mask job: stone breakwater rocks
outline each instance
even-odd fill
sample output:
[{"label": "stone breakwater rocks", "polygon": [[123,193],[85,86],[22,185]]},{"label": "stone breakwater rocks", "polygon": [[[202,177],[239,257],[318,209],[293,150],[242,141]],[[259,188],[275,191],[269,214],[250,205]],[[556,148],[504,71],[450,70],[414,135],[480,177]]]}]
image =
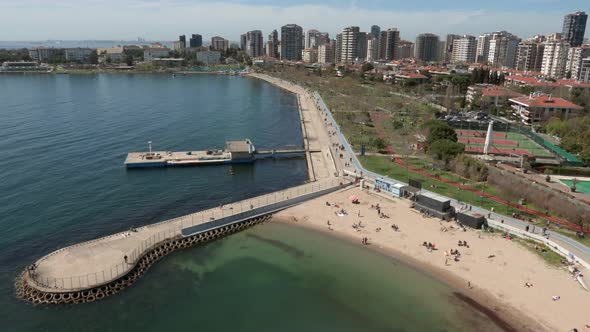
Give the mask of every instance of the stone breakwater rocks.
[{"label": "stone breakwater rocks", "polygon": [[51,292],[38,290],[33,283],[29,282],[25,271],[22,272],[15,282],[16,296],[34,304],[78,304],[96,301],[115,294],[132,285],[157,261],[172,252],[217,239],[240,231],[270,219],[271,215],[267,215],[225,226],[188,237],[171,239],[164,241],[141,256],[134,267],[130,272],[123,276],[106,284],[100,285],[92,288],[66,292],[62,291]]}]

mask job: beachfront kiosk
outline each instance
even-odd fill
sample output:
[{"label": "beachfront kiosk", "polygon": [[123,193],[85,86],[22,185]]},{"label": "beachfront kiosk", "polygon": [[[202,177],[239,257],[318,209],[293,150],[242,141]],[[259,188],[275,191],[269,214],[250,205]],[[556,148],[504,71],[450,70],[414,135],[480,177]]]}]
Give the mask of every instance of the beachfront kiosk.
[{"label": "beachfront kiosk", "polygon": [[481,229],[488,226],[487,220],[484,215],[476,212],[466,211],[461,211],[456,214],[457,219],[462,225],[470,227],[476,229]]},{"label": "beachfront kiosk", "polygon": [[455,216],[455,211],[451,204],[450,200],[440,195],[428,192],[423,192],[415,197],[414,203],[413,207],[423,213],[428,213],[428,214],[442,219],[449,220]]},{"label": "beachfront kiosk", "polygon": [[253,144],[249,138],[244,140],[236,141],[226,141],[225,151],[230,153],[230,158],[232,162],[252,162],[254,159],[255,148]]},{"label": "beachfront kiosk", "polygon": [[402,197],[403,195],[403,190],[406,186],[403,185],[398,183],[394,183],[386,180],[377,178],[376,180],[375,178],[375,187],[380,189],[380,191],[389,193],[395,197]]}]

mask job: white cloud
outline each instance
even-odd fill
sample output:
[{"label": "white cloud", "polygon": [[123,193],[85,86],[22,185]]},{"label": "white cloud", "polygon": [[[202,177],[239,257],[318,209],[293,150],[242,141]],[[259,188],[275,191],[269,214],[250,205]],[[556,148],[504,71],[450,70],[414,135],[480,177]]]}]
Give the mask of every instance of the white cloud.
[{"label": "white cloud", "polygon": [[371,10],[364,9],[354,2],[347,7],[337,8],[320,5],[296,5],[283,8],[276,6],[185,1],[179,0],[127,1],[124,5],[115,0],[100,1],[96,0],[80,1],[67,0],[55,5],[55,1],[27,0],[8,2],[0,1],[0,11],[3,15],[0,31],[0,40],[86,39],[134,39],[139,36],[154,40],[174,40],[180,34],[200,33],[206,38],[219,34],[231,40],[239,40],[239,34],[249,30],[260,29],[265,35],[287,23],[297,23],[305,29],[315,28],[334,34],[346,26],[357,25],[366,32],[372,24],[379,24],[382,28],[397,27],[404,39],[412,39],[420,32],[433,32],[442,36],[447,33],[458,33],[477,34],[488,31],[507,30],[524,37],[539,33],[552,33],[560,30],[562,17],[560,13],[530,12],[526,13],[494,12],[481,10],[473,11],[419,11]]}]

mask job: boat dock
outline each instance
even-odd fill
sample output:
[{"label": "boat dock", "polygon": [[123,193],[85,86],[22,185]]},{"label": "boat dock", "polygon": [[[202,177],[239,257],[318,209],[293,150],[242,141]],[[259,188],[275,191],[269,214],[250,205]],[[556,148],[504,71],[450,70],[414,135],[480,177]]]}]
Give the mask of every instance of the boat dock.
[{"label": "boat dock", "polygon": [[224,150],[180,151],[152,151],[151,142],[148,142],[149,152],[129,152],[124,163],[127,168],[163,167],[176,166],[197,166],[217,164],[250,163],[260,159],[271,158],[282,158],[303,157],[307,150],[299,148],[291,149],[265,150],[256,150],[250,139],[246,139],[239,141],[227,141]]}]

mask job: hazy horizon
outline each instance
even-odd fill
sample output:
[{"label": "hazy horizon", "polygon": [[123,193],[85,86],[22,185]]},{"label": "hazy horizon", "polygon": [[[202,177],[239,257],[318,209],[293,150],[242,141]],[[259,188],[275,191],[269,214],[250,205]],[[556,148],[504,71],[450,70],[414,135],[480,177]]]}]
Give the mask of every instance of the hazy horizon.
[{"label": "hazy horizon", "polygon": [[511,32],[524,39],[537,34],[550,34],[562,31],[563,15],[580,10],[590,12],[590,3],[586,0],[498,0],[494,2],[485,2],[461,0],[443,1],[416,0],[410,2],[398,0],[376,0],[369,2],[326,0],[321,4],[307,0],[227,0],[223,1],[167,0],[133,0],[123,3],[113,0],[89,0],[84,3],[73,0],[63,0],[50,2],[42,0],[22,0],[18,2],[0,3],[0,10],[6,27],[13,26],[17,29],[0,29],[0,41],[26,41],[30,42],[55,40],[68,41],[136,41],[138,37],[154,41],[175,41],[179,35],[202,34],[204,41],[218,35],[237,42],[241,33],[252,30],[261,30],[265,37],[273,30],[290,23],[298,24],[305,30],[314,29],[329,32],[332,37],[344,27],[353,25],[361,27],[361,31],[370,31],[370,25],[377,24],[383,29],[395,27],[400,30],[402,39],[413,40],[418,33],[432,32],[442,37],[449,33],[478,35],[482,33],[503,30]]}]

